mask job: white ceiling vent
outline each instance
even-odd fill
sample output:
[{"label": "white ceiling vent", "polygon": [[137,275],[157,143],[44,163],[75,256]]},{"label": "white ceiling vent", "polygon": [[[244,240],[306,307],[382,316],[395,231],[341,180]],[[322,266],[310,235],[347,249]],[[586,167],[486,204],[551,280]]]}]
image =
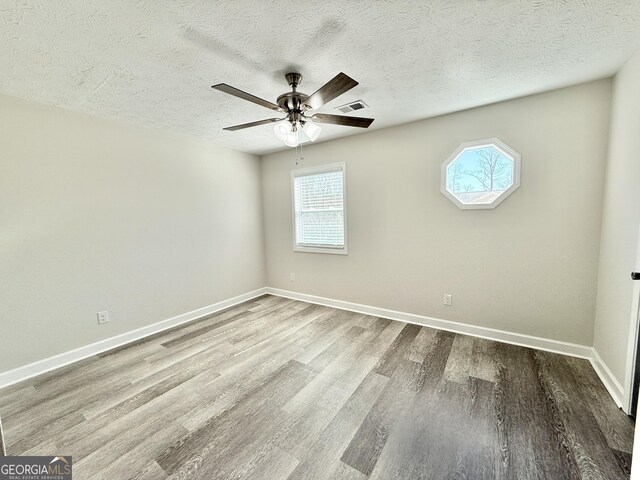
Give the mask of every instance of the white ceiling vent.
[{"label": "white ceiling vent", "polygon": [[342,112],[342,113],[346,113],[366,108],[368,105],[360,100],[353,102],[349,102],[351,103],[336,107],[336,109]]}]

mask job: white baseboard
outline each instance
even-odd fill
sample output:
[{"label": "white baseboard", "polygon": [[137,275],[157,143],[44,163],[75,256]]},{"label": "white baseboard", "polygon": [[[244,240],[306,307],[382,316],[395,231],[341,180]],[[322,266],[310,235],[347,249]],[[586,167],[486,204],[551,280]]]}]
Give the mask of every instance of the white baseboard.
[{"label": "white baseboard", "polygon": [[591,359],[592,355],[592,347],[522,334],[484,327],[477,326],[426,316],[402,312],[339,300],[332,299],[290,291],[267,287],[266,292],[269,294],[350,311],[391,319],[433,328],[482,338],[566,355],[580,358]]},{"label": "white baseboard", "polygon": [[263,295],[268,294],[365,314],[487,339],[561,354],[590,360],[591,364],[617,405],[621,408],[624,390],[595,350],[592,347],[462,323],[425,316],[354,303],[268,287],[250,292],[128,332],[67,352],[4,372],[0,373],[0,388],[2,388],[98,354],[127,344],[185,323],[191,322],[216,312]]},{"label": "white baseboard", "polygon": [[624,393],[624,389],[620,383],[617,380],[594,348],[592,348],[592,354],[590,358],[590,362],[606,388],[618,407],[623,409],[628,414],[623,405]]},{"label": "white baseboard", "polygon": [[73,350],[4,372],[0,373],[0,388],[8,386],[95,355],[127,344],[185,323],[191,322],[216,312],[258,297],[266,293],[265,287],[201,308],[128,332]]},{"label": "white baseboard", "polygon": [[588,359],[602,382],[618,407],[623,408],[624,389],[616,379],[593,347],[494,329],[470,325],[457,322],[365,305],[279,289],[267,287],[266,293],[273,295],[365,314],[448,331],[526,347],[581,358]]}]

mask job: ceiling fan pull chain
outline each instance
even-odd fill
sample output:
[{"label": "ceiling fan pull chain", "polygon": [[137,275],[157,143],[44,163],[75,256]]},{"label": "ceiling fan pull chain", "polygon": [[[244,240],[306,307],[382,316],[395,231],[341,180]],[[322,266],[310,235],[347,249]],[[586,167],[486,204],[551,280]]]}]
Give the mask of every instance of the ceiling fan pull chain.
[{"label": "ceiling fan pull chain", "polygon": [[[298,166],[300,161],[304,160],[303,159],[302,152],[302,145],[301,143],[297,143],[295,146],[295,165]],[[300,148],[300,153],[298,153],[298,148]]]}]

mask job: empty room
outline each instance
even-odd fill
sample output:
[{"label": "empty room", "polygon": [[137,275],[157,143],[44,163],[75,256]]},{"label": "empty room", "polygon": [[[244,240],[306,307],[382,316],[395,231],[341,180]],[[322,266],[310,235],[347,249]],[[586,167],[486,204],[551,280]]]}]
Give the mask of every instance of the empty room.
[{"label": "empty room", "polygon": [[260,479],[265,480],[515,479],[640,479],[640,462],[632,462],[640,377],[640,3],[636,0],[324,0],[145,0],[0,1],[0,480]]}]

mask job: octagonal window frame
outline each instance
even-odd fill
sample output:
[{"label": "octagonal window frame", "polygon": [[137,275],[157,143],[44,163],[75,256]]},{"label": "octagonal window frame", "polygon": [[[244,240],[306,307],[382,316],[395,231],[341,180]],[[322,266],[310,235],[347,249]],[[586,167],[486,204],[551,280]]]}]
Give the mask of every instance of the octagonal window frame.
[{"label": "octagonal window frame", "polygon": [[[521,173],[521,156],[518,152],[503,141],[495,137],[484,139],[471,141],[462,143],[446,160],[441,167],[441,193],[446,197],[460,209],[494,209],[520,187]],[[513,163],[513,172],[512,185],[501,193],[499,196],[490,203],[464,203],[453,193],[448,190],[447,185],[447,173],[448,167],[456,161],[460,155],[469,150],[473,150],[487,147],[491,147],[495,148],[503,154],[512,159]]]}]

